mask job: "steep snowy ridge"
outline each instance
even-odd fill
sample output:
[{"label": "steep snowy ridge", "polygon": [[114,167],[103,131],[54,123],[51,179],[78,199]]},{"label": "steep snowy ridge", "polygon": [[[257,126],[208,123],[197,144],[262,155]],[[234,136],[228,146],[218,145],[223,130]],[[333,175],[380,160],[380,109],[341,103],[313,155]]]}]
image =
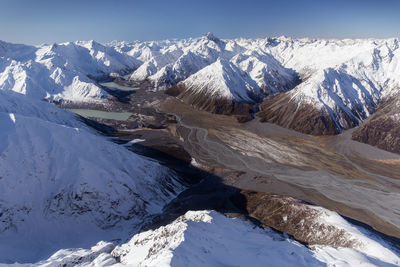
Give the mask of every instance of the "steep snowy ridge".
[{"label": "steep snowy ridge", "polygon": [[257,84],[264,92],[266,95],[283,92],[294,88],[297,82],[297,74],[293,70],[284,68],[279,62],[270,55],[257,50],[249,52],[241,53],[232,58],[231,62],[240,67],[242,71],[246,72]]},{"label": "steep snowy ridge", "polygon": [[136,234],[127,242],[117,246],[112,243],[100,242],[90,249],[67,249],[59,251],[46,260],[37,264],[43,266],[99,266],[103,265],[114,266],[253,266],[314,266],[395,266],[400,264],[400,257],[388,249],[388,245],[383,241],[359,232],[356,228],[340,218],[337,214],[327,213],[323,220],[330,225],[339,223],[345,230],[360,233],[357,237],[361,243],[369,245],[369,248],[336,248],[329,246],[315,246],[311,249],[295,241],[268,228],[264,229],[256,227],[251,223],[240,218],[232,219],[213,211],[189,211],[171,223],[156,229]]},{"label": "steep snowy ridge", "polygon": [[[252,103],[259,102],[265,95],[285,91],[293,88],[296,82],[297,74],[293,71],[285,68],[274,58],[259,49],[249,50],[237,44],[236,40],[222,40],[209,33],[200,38],[177,41],[172,45],[174,56],[179,55],[175,61],[171,55],[171,50],[165,48],[162,42],[157,48],[158,53],[152,52],[155,56],[148,59],[129,77],[133,80],[149,80],[155,87],[163,89],[182,83],[177,87],[186,87],[190,92],[185,92],[186,101],[202,108],[212,111],[218,110],[219,103],[215,103],[216,97],[225,105],[223,100]],[[202,98],[210,98],[208,102],[199,101]],[[197,97],[187,97],[193,94],[194,89]],[[205,76],[212,79],[202,80]],[[222,64],[224,68],[218,66]],[[195,102],[202,102],[201,104]]]},{"label": "steep snowy ridge", "polygon": [[217,61],[190,76],[182,82],[177,85],[180,86],[184,86],[189,91],[194,94],[205,95],[212,98],[232,100],[239,102],[254,102],[253,98],[260,94],[260,89],[257,85],[248,75],[248,74],[242,71],[230,62],[219,58]]},{"label": "steep snowy ridge", "polygon": [[184,79],[210,64],[216,61],[219,57],[228,58],[232,57],[233,53],[232,51],[225,50],[226,43],[209,33],[201,38],[176,41],[172,44],[168,43],[161,43],[158,45],[151,44],[145,47],[146,57],[143,57],[142,54],[138,54],[139,58],[148,58],[131,76],[130,79],[137,80],[143,80],[147,79],[151,81],[155,87],[165,89]]},{"label": "steep snowy ridge", "polygon": [[[31,260],[44,255],[55,248],[78,242],[89,243],[98,240],[99,236],[118,238],[117,232],[127,231],[116,227],[121,224],[129,224],[131,229],[142,222],[143,217],[156,213],[183,188],[176,179],[174,173],[154,162],[134,154],[122,147],[112,143],[81,128],[73,128],[63,125],[52,123],[36,118],[0,112],[0,122],[2,126],[0,151],[2,156],[0,163],[1,191],[0,198],[0,255],[6,255],[11,260]],[[74,239],[81,231],[85,231],[85,237]],[[29,252],[21,253],[26,247],[30,247]]]}]

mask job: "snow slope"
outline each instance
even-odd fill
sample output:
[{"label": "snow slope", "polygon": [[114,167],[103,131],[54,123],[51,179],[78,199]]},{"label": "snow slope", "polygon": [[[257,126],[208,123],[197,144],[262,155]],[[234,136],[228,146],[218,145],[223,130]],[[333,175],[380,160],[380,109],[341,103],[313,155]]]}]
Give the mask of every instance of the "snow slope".
[{"label": "snow slope", "polygon": [[213,98],[217,98],[232,100],[239,102],[254,102],[253,97],[260,94],[260,89],[256,83],[243,71],[242,71],[236,66],[228,61],[219,58],[218,60],[190,76],[178,85],[182,85],[193,94],[206,95]]},{"label": "snow slope", "polygon": [[160,212],[163,206],[184,188],[177,180],[173,172],[153,161],[135,154],[86,128],[72,113],[59,109],[47,103],[9,92],[0,92],[0,262],[17,261],[21,262],[38,260],[63,247],[88,246],[93,244],[101,238],[106,240],[122,237],[124,232],[133,231],[141,224],[146,216]]},{"label": "snow slope", "polygon": [[0,91],[0,113],[12,113],[24,116],[26,117],[39,118],[43,120],[71,127],[87,128],[84,123],[80,122],[77,118],[75,114],[56,107],[55,106],[44,101],[39,100],[27,97],[21,94],[10,91]]},{"label": "snow slope", "polygon": [[28,266],[153,266],[400,266],[400,257],[383,241],[362,233],[335,213],[328,212],[324,222],[332,224],[337,223],[347,231],[360,233],[358,237],[361,243],[368,245],[370,249],[356,248],[337,248],[326,246],[315,246],[311,249],[295,241],[268,228],[262,229],[249,222],[239,218],[233,219],[213,211],[188,211],[188,212],[167,225],[135,235],[127,242],[117,246],[110,242],[101,242],[89,249],[64,249],[59,251],[46,260]]}]

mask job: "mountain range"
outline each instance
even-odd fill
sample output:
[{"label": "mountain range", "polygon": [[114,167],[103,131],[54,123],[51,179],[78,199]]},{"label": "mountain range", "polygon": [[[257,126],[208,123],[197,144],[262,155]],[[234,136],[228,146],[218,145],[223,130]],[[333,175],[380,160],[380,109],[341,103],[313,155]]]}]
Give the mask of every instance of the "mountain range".
[{"label": "mountain range", "polygon": [[[380,257],[361,246],[342,250],[332,247],[318,247],[313,251],[288,237],[254,227],[240,219],[228,218],[214,211],[190,212],[165,226],[148,232],[136,233],[140,228],[187,187],[176,172],[152,159],[134,153],[125,147],[112,142],[82,122],[81,118],[71,112],[58,108],[50,103],[100,103],[109,97],[109,92],[98,82],[115,78],[123,83],[148,83],[154,91],[163,91],[200,110],[221,114],[237,116],[240,121],[247,121],[255,118],[311,135],[334,135],[355,127],[351,138],[400,154],[399,118],[400,58],[399,39],[367,39],[353,40],[295,39],[284,37],[252,39],[220,39],[209,33],[199,38],[143,42],[112,42],[104,45],[93,41],[85,41],[33,46],[0,42],[0,263],[35,262],[42,260],[39,265],[50,266],[63,262],[72,266],[78,263],[84,266],[113,263],[117,257],[123,263],[149,265],[169,264],[173,260],[182,265],[218,264],[222,261],[236,259],[231,255],[216,254],[201,244],[221,245],[221,238],[232,238],[233,233],[253,236],[252,241],[242,243],[235,239],[230,241],[230,251],[247,251],[250,258],[262,257],[254,248],[262,246],[271,247],[276,266],[280,264],[278,255],[291,250],[292,264],[315,265],[340,259],[351,265],[350,257],[372,264],[400,264],[398,257],[386,249],[390,246],[382,241],[375,247],[387,257]],[[69,248],[87,247],[95,241],[118,239],[122,236],[133,238],[116,246],[111,242],[100,243],[90,250],[64,249]],[[370,235],[357,233],[358,237],[371,245]],[[206,262],[193,251],[209,255],[210,262]],[[198,244],[193,239],[194,235],[202,239]],[[153,240],[164,240],[164,247]]]},{"label": "mountain range", "polygon": [[[354,40],[294,39],[285,37],[256,39],[242,39],[222,40],[209,33],[199,38],[144,42],[114,42],[102,45],[93,41],[34,46],[17,45],[0,42],[0,90],[10,90],[40,99],[71,101],[98,101],[108,95],[95,81],[114,73],[135,82],[148,81],[157,90],[163,90],[201,109],[217,113],[250,116],[256,113],[260,120],[273,123],[305,133],[314,135],[335,134],[360,125],[378,109],[395,109],[398,99],[399,78],[400,68],[398,62],[400,54],[398,39],[358,39]],[[386,128],[375,123],[373,127],[365,127],[353,137],[357,140],[387,149],[393,141],[393,133],[389,134]],[[384,120],[397,125],[396,114]],[[386,136],[385,140],[376,140],[377,132]]]}]

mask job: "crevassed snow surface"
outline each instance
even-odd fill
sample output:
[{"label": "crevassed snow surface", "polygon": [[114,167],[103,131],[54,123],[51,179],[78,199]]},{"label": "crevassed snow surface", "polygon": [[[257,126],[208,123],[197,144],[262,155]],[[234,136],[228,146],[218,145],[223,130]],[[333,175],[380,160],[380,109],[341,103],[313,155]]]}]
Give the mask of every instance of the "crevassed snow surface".
[{"label": "crevassed snow surface", "polygon": [[[279,234],[268,228],[262,229],[249,222],[239,218],[233,219],[213,211],[190,211],[167,225],[135,235],[127,242],[117,246],[112,243],[102,241],[90,249],[65,249],[59,251],[46,260],[28,266],[161,266],[318,266],[400,266],[400,257],[392,252],[384,241],[380,243],[365,235],[359,235],[359,241],[363,244],[376,244],[371,249],[357,248],[337,248],[326,246],[315,246],[311,249],[283,235]],[[336,214],[328,212],[325,218],[320,218],[328,223],[338,223],[345,229],[351,231],[359,231]]]}]

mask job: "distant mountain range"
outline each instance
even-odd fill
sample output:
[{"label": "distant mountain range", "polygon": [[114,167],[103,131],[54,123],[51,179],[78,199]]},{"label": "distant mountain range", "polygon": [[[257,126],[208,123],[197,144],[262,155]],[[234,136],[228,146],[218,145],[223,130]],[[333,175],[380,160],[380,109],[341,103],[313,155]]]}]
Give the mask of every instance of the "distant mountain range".
[{"label": "distant mountain range", "polygon": [[[115,42],[103,45],[93,41],[34,46],[18,45],[0,42],[0,90],[10,90],[40,99],[72,101],[96,101],[108,95],[93,79],[103,78],[115,73],[133,81],[148,81],[158,90],[168,89],[169,93],[201,109],[217,113],[247,116],[259,111],[257,115],[263,121],[270,122],[305,133],[314,135],[335,134],[360,125],[377,110],[390,110],[391,116],[384,115],[385,124],[397,124],[400,82],[400,52],[398,39],[372,39],[342,40],[275,38],[222,40],[209,33],[199,38],[145,42]],[[376,122],[376,116],[354,134],[354,139],[394,151],[400,151],[398,147],[390,149],[397,139],[388,127]],[[375,140],[384,134],[385,140]]]}]

